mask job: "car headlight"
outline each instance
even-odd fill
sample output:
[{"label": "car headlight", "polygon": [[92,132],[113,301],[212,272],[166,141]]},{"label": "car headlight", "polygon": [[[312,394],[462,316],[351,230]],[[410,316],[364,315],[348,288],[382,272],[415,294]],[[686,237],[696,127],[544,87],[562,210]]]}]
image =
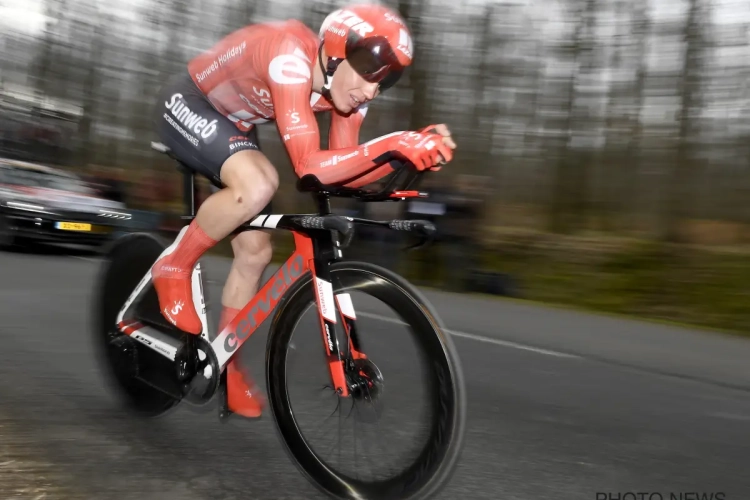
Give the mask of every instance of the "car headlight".
[{"label": "car headlight", "polygon": [[99,209],[99,216],[113,219],[122,220],[130,220],[132,217],[132,215],[127,213],[119,212],[111,210],[105,210]]}]

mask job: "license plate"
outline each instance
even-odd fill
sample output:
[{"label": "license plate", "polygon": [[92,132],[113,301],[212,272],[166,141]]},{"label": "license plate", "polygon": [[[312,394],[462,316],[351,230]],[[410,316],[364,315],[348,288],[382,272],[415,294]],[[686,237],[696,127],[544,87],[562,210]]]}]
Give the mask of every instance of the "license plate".
[{"label": "license plate", "polygon": [[62,230],[81,231],[92,231],[92,225],[87,223],[63,222],[57,222],[56,225],[57,228]]}]

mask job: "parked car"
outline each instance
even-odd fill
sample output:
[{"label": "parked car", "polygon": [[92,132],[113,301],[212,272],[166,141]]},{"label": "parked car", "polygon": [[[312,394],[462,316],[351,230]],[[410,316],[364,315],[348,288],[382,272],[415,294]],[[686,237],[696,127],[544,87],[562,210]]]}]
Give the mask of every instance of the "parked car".
[{"label": "parked car", "polygon": [[6,247],[29,241],[80,244],[90,246],[98,246],[109,240],[113,234],[125,227],[132,216],[123,203],[108,200],[100,196],[84,181],[73,173],[39,164],[0,158],[0,247]]}]

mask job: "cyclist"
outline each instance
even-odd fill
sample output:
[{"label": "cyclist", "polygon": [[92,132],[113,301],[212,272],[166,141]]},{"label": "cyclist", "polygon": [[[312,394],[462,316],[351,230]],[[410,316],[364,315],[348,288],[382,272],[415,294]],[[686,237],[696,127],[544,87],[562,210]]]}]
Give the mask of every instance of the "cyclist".
[{"label": "cyclist", "polygon": [[[173,76],[160,92],[155,122],[161,139],[187,166],[208,177],[217,189],[200,206],[195,218],[176,238],[173,251],[156,262],[151,271],[162,315],[178,328],[192,334],[201,334],[202,326],[193,306],[190,275],[199,258],[243,223],[260,214],[271,213],[270,203],[279,183],[276,170],[260,149],[255,126],[274,120],[297,176],[313,174],[324,183],[359,187],[378,180],[392,171],[388,164],[376,168],[378,157],[390,151],[401,155],[421,169],[437,169],[451,158],[456,146],[445,124],[430,126],[422,130],[395,132],[359,145],[359,131],[370,101],[397,81],[404,69],[412,63],[413,49],[409,28],[398,14],[384,6],[358,4],[334,11],[326,18],[317,35],[298,20],[250,25],[228,35],[212,48],[189,61],[186,72]],[[219,323],[220,333],[258,290],[259,281],[272,256],[270,233],[263,231],[242,232],[231,240],[234,260],[222,294],[222,311]],[[227,410],[250,418],[260,415],[263,404],[247,371],[242,366],[238,355],[227,365]],[[321,149],[318,126],[314,116],[318,112],[331,112],[329,150]]]}]

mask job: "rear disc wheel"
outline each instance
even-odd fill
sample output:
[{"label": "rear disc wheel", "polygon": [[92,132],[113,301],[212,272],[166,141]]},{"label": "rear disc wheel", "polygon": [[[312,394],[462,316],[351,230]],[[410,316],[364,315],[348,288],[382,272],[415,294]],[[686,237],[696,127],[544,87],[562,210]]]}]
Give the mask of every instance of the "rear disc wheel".
[{"label": "rear disc wheel", "polygon": [[[180,401],[136,378],[147,356],[153,356],[117,328],[116,319],[121,308],[140,281],[166,247],[163,242],[151,235],[143,233],[137,233],[118,238],[106,252],[103,266],[99,277],[96,296],[94,330],[94,341],[100,363],[100,368],[126,408],[140,416],[153,417],[162,414],[170,409]],[[154,300],[156,295],[151,284],[141,294],[144,300]]]}]

